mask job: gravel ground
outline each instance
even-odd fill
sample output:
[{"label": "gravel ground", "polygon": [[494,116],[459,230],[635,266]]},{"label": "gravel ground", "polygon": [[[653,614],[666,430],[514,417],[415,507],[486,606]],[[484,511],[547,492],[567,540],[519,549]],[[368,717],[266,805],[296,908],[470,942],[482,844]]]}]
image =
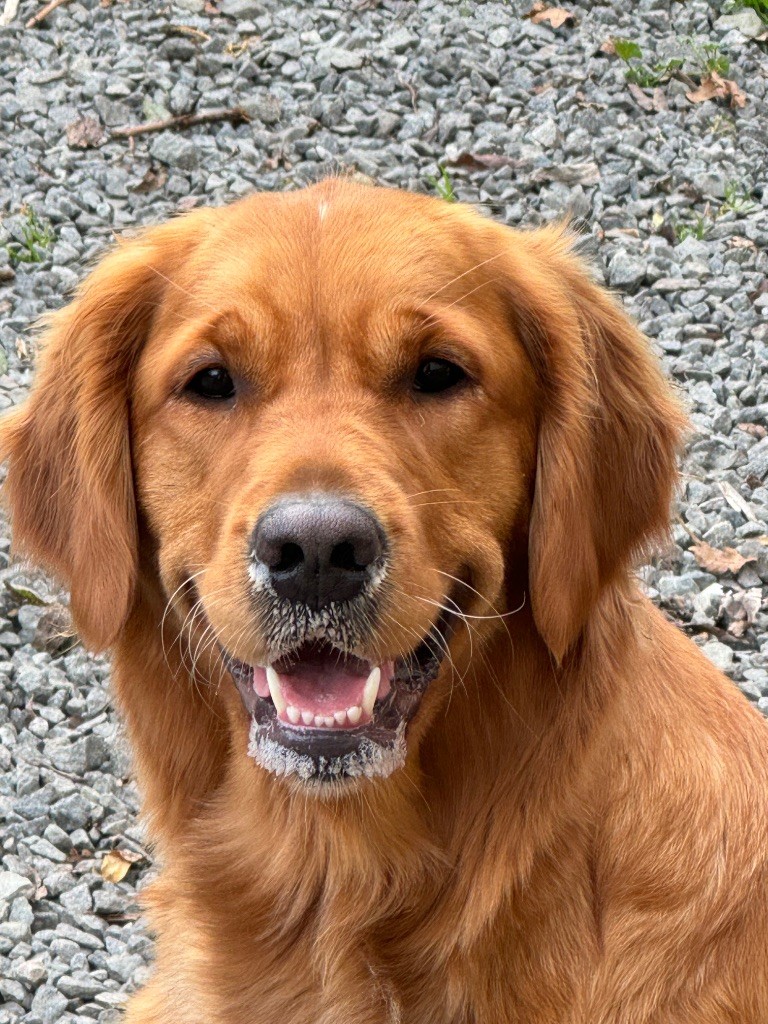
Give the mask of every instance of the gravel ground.
[{"label": "gravel ground", "polygon": [[[258,189],[290,189],[331,173],[356,172],[391,186],[427,191],[447,187],[509,224],[534,225],[572,211],[601,272],[651,339],[688,400],[694,428],[688,448],[673,547],[641,574],[648,591],[763,710],[768,709],[768,234],[766,48],[755,37],[765,30],[750,12],[723,19],[719,3],[638,0],[633,4],[567,3],[576,20],[556,29],[523,17],[531,3],[364,2],[329,5],[253,0],[181,0],[167,5],[99,0],[66,3],[35,29],[22,27],[39,5],[27,0],[0,39],[0,409],[20,401],[29,385],[35,340],[28,328],[40,314],[59,305],[116,233],[200,204],[219,204]],[[152,945],[137,918],[136,888],[153,868],[136,817],[138,799],[107,690],[108,664],[75,648],[62,651],[63,598],[44,579],[8,562],[8,529],[1,527],[0,549],[0,815],[3,820],[0,883],[0,1022],[118,1021],[120,1004],[150,971]],[[623,62],[603,45],[614,36],[637,42],[647,66],[683,57],[688,77],[643,89],[627,82]],[[133,142],[111,135],[114,127],[237,105],[250,120],[141,135]],[[689,101],[710,61],[724,57],[746,100]],[[119,883],[102,877],[114,865],[129,872]],[[129,863],[104,856],[122,850]]]}]

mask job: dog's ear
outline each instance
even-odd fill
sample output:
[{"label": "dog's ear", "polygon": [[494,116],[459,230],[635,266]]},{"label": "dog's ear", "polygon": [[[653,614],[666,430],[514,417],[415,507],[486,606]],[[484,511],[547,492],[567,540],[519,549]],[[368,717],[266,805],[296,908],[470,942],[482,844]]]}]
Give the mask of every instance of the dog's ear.
[{"label": "dog's ear", "polygon": [[87,278],[72,304],[51,318],[30,397],[4,419],[0,427],[0,454],[9,467],[3,494],[10,513],[15,547],[51,572],[70,589],[73,620],[86,645],[98,650],[110,645],[131,609],[137,576],[137,518],[134,500],[129,425],[129,392],[132,367],[153,320],[174,267],[189,249],[192,232],[184,217],[121,245]]},{"label": "dog's ear", "polygon": [[629,563],[666,532],[677,474],[676,465],[685,418],[647,342],[608,293],[594,283],[572,251],[572,241],[564,229],[547,229],[531,234],[513,257],[517,332],[534,364],[542,388],[535,487],[529,534],[529,580],[532,608],[537,628],[556,659],[560,661],[581,632],[603,588],[626,571]]}]

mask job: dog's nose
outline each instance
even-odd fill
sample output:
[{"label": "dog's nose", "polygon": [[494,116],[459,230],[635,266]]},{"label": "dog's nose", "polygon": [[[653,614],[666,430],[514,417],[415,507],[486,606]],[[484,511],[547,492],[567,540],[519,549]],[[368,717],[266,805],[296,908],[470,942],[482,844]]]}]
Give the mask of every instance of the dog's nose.
[{"label": "dog's nose", "polygon": [[385,536],[381,525],[371,512],[351,500],[326,497],[281,500],[261,516],[253,532],[252,553],[254,560],[266,567],[272,588],[280,597],[318,609],[331,603],[350,600],[361,592],[382,562],[385,551]]}]

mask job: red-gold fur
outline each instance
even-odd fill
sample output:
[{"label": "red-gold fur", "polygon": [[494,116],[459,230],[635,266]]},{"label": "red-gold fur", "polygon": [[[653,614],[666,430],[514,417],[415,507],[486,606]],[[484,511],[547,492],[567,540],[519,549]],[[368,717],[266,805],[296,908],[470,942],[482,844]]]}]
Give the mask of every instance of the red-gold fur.
[{"label": "red-gold fur", "polygon": [[[295,194],[258,196],[226,209],[195,212],[123,244],[95,270],[72,305],[53,320],[31,398],[3,424],[2,439],[16,545],[71,586],[74,618],[87,644],[114,649],[114,692],[127,722],[154,841],[165,867],[147,898],[158,940],[156,976],[130,1004],[126,1024],[761,1024],[768,1021],[767,728],[738,691],[640,595],[630,575],[631,563],[666,526],[683,418],[643,339],[612,300],[586,275],[562,230],[515,233],[461,208],[426,198],[332,181]],[[476,589],[442,670],[411,726],[406,767],[391,776],[323,793],[270,775],[247,756],[248,724],[238,693],[217,658],[212,631],[251,665],[264,650],[248,602],[244,540],[260,512],[281,494],[310,487],[351,494],[376,511],[392,538],[394,589],[375,642],[384,654],[408,651],[429,626],[448,579],[468,567]],[[435,346],[469,361],[481,387],[417,403],[402,386],[420,352]],[[174,389],[211,350],[224,355],[244,383],[234,411],[221,413],[179,399]],[[211,629],[198,625],[183,581],[194,572]]]}]

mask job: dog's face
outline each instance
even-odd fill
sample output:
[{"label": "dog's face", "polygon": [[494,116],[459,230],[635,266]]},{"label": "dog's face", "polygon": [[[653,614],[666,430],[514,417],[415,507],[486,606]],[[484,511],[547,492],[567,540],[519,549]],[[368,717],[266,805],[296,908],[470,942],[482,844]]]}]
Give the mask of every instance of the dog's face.
[{"label": "dog's face", "polygon": [[[88,641],[109,644],[131,611],[139,569],[163,588],[170,616],[193,654],[205,649],[234,680],[250,723],[250,753],[263,768],[310,782],[385,776],[400,766],[451,687],[452,660],[466,656],[466,622],[480,643],[519,598],[532,601],[538,631],[558,659],[571,647],[604,585],[643,539],[665,521],[679,421],[635,332],[615,307],[580,271],[560,233],[514,234],[462,209],[424,198],[332,182],[291,196],[258,196],[226,210],[201,212],[150,233],[108,259],[54,331],[35,396],[4,431],[17,540],[72,584],[75,618]],[[47,494],[62,522],[44,520]]]},{"label": "dog's face", "polygon": [[506,546],[514,527],[528,521],[535,447],[536,380],[494,281],[493,256],[472,224],[408,197],[356,192],[266,200],[224,212],[205,273],[193,263],[168,292],[136,367],[132,392],[132,433],[138,500],[156,544],[161,579],[179,615],[221,650],[252,720],[251,753],[263,766],[309,778],[387,775],[403,761],[406,726],[439,672],[460,614],[491,617],[503,594]]}]

